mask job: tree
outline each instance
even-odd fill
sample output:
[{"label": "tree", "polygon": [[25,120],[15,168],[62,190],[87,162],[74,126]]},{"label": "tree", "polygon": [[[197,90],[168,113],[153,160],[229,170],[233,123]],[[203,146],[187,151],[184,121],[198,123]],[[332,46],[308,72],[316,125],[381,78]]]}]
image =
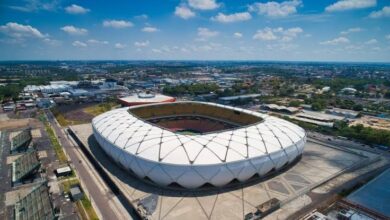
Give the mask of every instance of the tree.
[{"label": "tree", "polygon": [[300,101],[294,100],[290,102],[289,101],[289,106],[292,107],[299,107],[301,103]]},{"label": "tree", "polygon": [[324,109],[325,109],[326,106],[324,102],[319,101],[315,101],[317,102],[313,102],[312,105],[311,103],[312,107],[311,106],[312,110],[316,111],[320,111]]},{"label": "tree", "polygon": [[384,97],[390,99],[390,91],[387,91],[384,95]]}]

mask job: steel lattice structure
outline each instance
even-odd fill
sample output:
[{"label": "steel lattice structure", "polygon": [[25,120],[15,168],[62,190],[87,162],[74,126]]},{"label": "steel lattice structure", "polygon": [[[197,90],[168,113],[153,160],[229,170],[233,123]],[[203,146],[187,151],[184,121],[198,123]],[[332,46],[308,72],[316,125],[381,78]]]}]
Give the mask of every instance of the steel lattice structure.
[{"label": "steel lattice structure", "polygon": [[[191,114],[205,116],[205,112],[209,107],[211,117],[218,117],[218,115],[242,114],[242,118],[255,116],[260,120],[255,123],[238,126],[232,129],[216,131],[207,133],[191,135],[182,134],[160,127],[137,115],[132,113],[132,110],[140,107],[121,108],[104,113],[94,118],[92,122],[94,136],[102,148],[114,161],[140,178],[147,178],[159,185],[165,186],[175,183],[187,188],[197,188],[207,183],[216,186],[223,186],[235,179],[243,182],[255,175],[264,176],[270,172],[275,171],[294,161],[297,157],[301,155],[306,141],[306,132],[298,126],[282,119],[252,111],[212,103],[190,102],[179,102],[166,104],[157,104],[142,106],[142,111],[159,111],[166,105],[175,105],[171,109],[191,108]],[[181,114],[175,110],[173,114]],[[236,115],[236,119],[242,119]]]}]

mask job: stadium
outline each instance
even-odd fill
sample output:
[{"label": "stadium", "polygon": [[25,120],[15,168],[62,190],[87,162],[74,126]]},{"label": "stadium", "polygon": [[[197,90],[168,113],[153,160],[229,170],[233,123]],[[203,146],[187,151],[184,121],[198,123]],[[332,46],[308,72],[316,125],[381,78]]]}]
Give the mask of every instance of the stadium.
[{"label": "stadium", "polygon": [[104,113],[94,118],[92,122],[94,136],[106,154],[122,167],[142,179],[149,180],[160,186],[179,186],[191,189],[209,185],[220,187],[224,186],[234,181],[244,182],[249,179],[264,176],[284,168],[296,160],[302,153],[306,140],[306,134],[303,129],[287,121],[271,116],[252,111],[212,103],[196,102],[177,102],[173,103],[161,103],[121,108]]}]

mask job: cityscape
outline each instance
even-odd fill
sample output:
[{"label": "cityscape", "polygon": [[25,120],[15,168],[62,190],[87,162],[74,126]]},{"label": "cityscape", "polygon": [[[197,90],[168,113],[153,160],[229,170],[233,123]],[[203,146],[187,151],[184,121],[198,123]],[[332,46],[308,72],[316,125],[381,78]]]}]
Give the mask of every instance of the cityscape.
[{"label": "cityscape", "polygon": [[122,219],[232,219],[373,220],[390,218],[390,4],[380,0],[334,0],[317,3],[302,0],[268,1],[177,0],[160,2],[116,0],[112,2],[29,0],[16,2],[7,0],[0,3],[0,164],[0,219],[30,220],[59,219],[73,220]]}]

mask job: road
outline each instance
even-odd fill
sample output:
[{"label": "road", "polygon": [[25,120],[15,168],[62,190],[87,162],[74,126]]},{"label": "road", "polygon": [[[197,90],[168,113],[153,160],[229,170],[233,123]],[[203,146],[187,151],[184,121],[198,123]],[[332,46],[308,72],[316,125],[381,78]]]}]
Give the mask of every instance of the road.
[{"label": "road", "polygon": [[70,141],[68,136],[64,132],[60,126],[55,119],[53,115],[50,110],[45,110],[45,113],[61,144],[72,163],[71,163],[77,172],[79,178],[83,185],[92,202],[97,213],[101,219],[106,219],[110,220],[115,219],[132,219],[132,218],[120,202],[117,196],[111,191],[91,165],[88,160],[83,154],[79,148]]},{"label": "road", "polygon": [[354,141],[350,140],[346,140],[336,137],[328,135],[325,135],[317,132],[313,132],[307,131],[307,133],[308,139],[312,139],[325,143],[325,144],[336,145],[340,147],[352,148],[352,149],[371,152],[376,154],[380,154],[380,155],[389,159],[390,159],[390,152],[384,151],[377,148],[372,148],[368,145],[364,144]]}]

